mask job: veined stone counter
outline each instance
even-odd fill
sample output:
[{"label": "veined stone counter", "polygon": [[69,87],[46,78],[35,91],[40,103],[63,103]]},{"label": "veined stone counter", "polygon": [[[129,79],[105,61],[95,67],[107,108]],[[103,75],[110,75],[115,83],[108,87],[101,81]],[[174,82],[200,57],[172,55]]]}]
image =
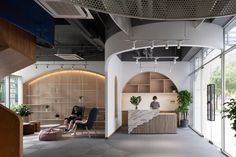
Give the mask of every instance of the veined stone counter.
[{"label": "veined stone counter", "polygon": [[159,113],[159,110],[129,110],[128,113],[128,133],[143,133],[147,134],[160,133],[167,134],[172,133],[176,133],[177,131],[177,114],[175,113]]},{"label": "veined stone counter", "polygon": [[129,110],[128,113],[128,133],[131,133],[134,129],[143,124],[148,122],[154,118],[155,117],[159,115],[159,110],[157,109],[153,110]]}]

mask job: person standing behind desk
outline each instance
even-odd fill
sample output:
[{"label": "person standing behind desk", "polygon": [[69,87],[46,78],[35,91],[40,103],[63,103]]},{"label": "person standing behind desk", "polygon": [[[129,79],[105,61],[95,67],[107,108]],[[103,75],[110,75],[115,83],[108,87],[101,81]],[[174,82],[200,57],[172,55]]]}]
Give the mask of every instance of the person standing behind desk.
[{"label": "person standing behind desk", "polygon": [[154,95],[153,100],[150,105],[150,108],[153,109],[159,109],[160,107],[160,105],[158,101],[157,102],[157,97],[155,96]]}]

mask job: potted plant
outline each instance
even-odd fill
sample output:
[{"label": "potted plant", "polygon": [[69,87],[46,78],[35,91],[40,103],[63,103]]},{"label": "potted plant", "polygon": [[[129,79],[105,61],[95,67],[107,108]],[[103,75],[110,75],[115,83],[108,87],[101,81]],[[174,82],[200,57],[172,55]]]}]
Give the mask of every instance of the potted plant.
[{"label": "potted plant", "polygon": [[[231,127],[235,132],[236,130],[236,100],[234,99],[230,99],[230,101],[225,103],[224,104],[224,108],[222,112],[225,114],[222,118],[225,118],[226,117],[232,121],[231,126],[233,127]],[[235,136],[236,138],[236,133]]]},{"label": "potted plant", "polygon": [[55,115],[56,119],[59,119],[60,115],[58,113],[56,114]]},{"label": "potted plant", "polygon": [[85,96],[79,96],[79,103],[81,103],[83,101],[84,97]]},{"label": "potted plant", "polygon": [[135,107],[135,109],[138,109],[138,106],[142,99],[141,96],[137,96],[136,98],[136,96],[132,96],[130,99],[131,105],[132,103]]},{"label": "potted plant", "polygon": [[179,92],[177,97],[179,105],[178,109],[177,110],[180,114],[181,112],[181,116],[180,125],[182,127],[187,127],[188,125],[188,117],[187,119],[189,107],[190,103],[192,103],[192,97],[191,93],[186,90],[183,90]]},{"label": "potted plant", "polygon": [[175,85],[172,85],[171,88],[172,93],[176,93],[177,91],[177,89]]},{"label": "potted plant", "polygon": [[46,105],[45,108],[46,113],[47,112],[49,108],[49,105]]},{"label": "potted plant", "polygon": [[30,107],[24,104],[20,104],[22,105],[17,105],[13,106],[12,110],[17,114],[22,117],[23,122],[28,122],[29,120],[28,121],[28,116],[31,115],[32,112],[30,111]]}]

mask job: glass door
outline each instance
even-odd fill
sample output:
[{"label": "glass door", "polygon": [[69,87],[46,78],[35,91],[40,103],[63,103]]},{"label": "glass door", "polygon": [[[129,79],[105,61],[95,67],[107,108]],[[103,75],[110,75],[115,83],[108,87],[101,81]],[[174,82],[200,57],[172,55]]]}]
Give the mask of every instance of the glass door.
[{"label": "glass door", "polygon": [[[220,57],[218,57],[206,65],[204,67],[202,71],[202,104],[203,106],[202,110],[203,126],[203,132],[204,136],[217,146],[221,148],[221,61]],[[215,112],[214,119],[211,121],[207,119],[209,119],[207,113],[208,108],[207,107],[209,106],[207,98],[207,86],[210,86],[208,85],[213,85],[215,90],[214,95],[214,104]]]}]

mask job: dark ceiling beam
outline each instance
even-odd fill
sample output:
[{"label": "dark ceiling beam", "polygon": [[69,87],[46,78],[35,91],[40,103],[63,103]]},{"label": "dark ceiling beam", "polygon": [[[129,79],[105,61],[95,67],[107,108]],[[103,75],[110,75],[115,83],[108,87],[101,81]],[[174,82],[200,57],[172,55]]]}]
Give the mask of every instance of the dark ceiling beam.
[{"label": "dark ceiling beam", "polygon": [[82,23],[78,20],[67,19],[68,22],[72,25],[80,29],[80,32],[83,37],[89,42],[97,48],[98,50],[102,51],[104,50],[105,44],[104,43],[100,37],[94,38],[94,36],[84,27]]}]

